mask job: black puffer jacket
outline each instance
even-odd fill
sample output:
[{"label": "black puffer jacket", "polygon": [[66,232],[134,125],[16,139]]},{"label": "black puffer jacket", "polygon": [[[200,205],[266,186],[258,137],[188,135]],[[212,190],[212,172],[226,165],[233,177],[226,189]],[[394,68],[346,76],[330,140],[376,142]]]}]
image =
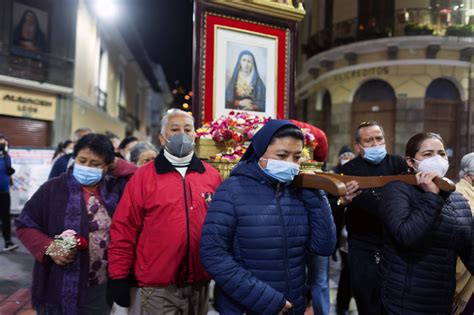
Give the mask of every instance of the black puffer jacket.
[{"label": "black puffer jacket", "polygon": [[385,225],[382,295],[382,302],[387,313],[408,315],[419,314],[451,314],[455,284],[455,268],[458,255],[462,258],[469,270],[474,273],[474,258],[471,254],[472,250],[472,215],[467,201],[458,193],[454,192],[445,199],[439,195],[423,191],[417,187],[398,182],[394,182],[386,186],[383,191],[382,202],[378,212]]}]

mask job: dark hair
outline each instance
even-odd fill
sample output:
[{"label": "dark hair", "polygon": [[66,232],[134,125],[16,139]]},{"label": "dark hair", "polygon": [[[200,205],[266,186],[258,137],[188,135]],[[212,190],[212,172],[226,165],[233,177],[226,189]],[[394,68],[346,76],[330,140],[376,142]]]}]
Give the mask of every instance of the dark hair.
[{"label": "dark hair", "polygon": [[412,158],[414,158],[416,154],[420,149],[421,145],[425,140],[430,139],[439,139],[444,146],[444,143],[442,137],[438,134],[430,132],[421,132],[411,137],[407,143],[405,152],[405,156]]},{"label": "dark hair", "polygon": [[53,160],[61,153],[71,144],[73,143],[73,141],[68,139],[68,140],[63,141],[58,143],[58,144],[53,155],[52,160]]},{"label": "dark hair", "polygon": [[138,142],[138,138],[133,136],[129,136],[125,138],[120,142],[119,147],[119,149],[123,149],[130,143],[136,141]]},{"label": "dark hair", "polygon": [[109,140],[118,139],[120,140],[120,138],[115,134],[111,132],[106,131],[105,134]]},{"label": "dark hair", "polygon": [[360,129],[363,128],[375,126],[378,126],[382,132],[383,135],[384,133],[383,127],[377,122],[375,121],[364,121],[359,124],[355,131],[354,136],[355,143],[360,143]]},{"label": "dark hair", "polygon": [[0,140],[6,140],[6,137],[2,134],[0,134]]},{"label": "dark hair", "polygon": [[303,133],[300,128],[296,127],[298,126],[287,125],[279,129],[273,136],[269,144],[270,145],[272,145],[275,141],[278,138],[291,137],[297,140],[303,141],[302,142],[304,146],[305,139]]},{"label": "dark hair", "polygon": [[113,145],[110,141],[106,136],[102,134],[90,133],[80,138],[77,142],[74,148],[73,154],[73,158],[76,158],[79,152],[84,149],[88,149],[104,159],[105,164],[110,164],[114,161],[115,157]]}]

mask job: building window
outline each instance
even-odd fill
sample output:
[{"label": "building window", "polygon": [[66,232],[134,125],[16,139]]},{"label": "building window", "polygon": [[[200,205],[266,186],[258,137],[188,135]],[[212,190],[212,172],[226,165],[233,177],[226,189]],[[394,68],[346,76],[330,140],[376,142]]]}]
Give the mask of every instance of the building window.
[{"label": "building window", "polygon": [[118,109],[119,119],[123,121],[127,120],[126,119],[125,100],[124,85],[125,80],[124,79],[124,75],[123,71],[119,71],[117,86],[117,93],[116,98]]},{"label": "building window", "polygon": [[391,36],[394,28],[394,21],[395,9],[394,0],[386,0],[382,1],[378,0],[359,0],[359,4],[358,8],[359,12],[358,19],[358,35],[359,39],[370,39]]},{"label": "building window", "polygon": [[108,70],[108,54],[105,48],[101,47],[100,51],[99,60],[99,73],[98,78],[97,99],[97,103],[98,107],[99,107],[105,111],[107,110],[107,92]]},{"label": "building window", "polygon": [[135,119],[136,125],[135,127],[138,131],[140,128],[140,123],[139,119],[140,115],[139,116],[140,110],[140,94],[138,93],[136,93],[135,100]]}]

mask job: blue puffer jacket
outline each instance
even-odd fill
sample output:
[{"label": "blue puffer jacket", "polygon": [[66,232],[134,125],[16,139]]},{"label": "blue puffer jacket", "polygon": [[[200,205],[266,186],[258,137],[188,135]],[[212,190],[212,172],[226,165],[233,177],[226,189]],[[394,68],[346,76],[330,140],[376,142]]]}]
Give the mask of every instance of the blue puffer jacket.
[{"label": "blue puffer jacket", "polygon": [[323,256],[331,255],[335,247],[335,228],[330,208],[325,193],[316,190],[296,189],[279,183],[266,175],[254,161],[246,161],[239,164],[231,173],[231,177],[218,188],[210,205],[203,229],[201,241],[201,262],[217,284],[215,307],[222,314],[276,314],[283,308],[286,299],[295,306],[289,314],[303,314],[305,309],[305,251],[309,250]]},{"label": "blue puffer jacket", "polygon": [[455,287],[455,275],[456,261],[459,254],[472,274],[474,271],[474,255],[471,255],[473,243],[472,215],[468,204],[461,194],[455,192],[443,199],[440,195],[423,191],[417,187],[399,182],[395,182],[385,186],[383,191],[382,202],[379,213],[385,224],[386,231],[382,267],[383,272],[382,295],[382,300],[386,313],[392,315],[451,314]]}]

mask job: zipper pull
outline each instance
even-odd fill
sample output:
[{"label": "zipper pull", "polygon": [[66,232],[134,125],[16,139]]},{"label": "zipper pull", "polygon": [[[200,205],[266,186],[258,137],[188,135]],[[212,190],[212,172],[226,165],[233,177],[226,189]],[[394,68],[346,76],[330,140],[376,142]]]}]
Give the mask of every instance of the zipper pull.
[{"label": "zipper pull", "polygon": [[276,195],[275,193],[276,197],[278,197],[280,193],[281,184],[282,183],[278,182],[276,188]]}]

